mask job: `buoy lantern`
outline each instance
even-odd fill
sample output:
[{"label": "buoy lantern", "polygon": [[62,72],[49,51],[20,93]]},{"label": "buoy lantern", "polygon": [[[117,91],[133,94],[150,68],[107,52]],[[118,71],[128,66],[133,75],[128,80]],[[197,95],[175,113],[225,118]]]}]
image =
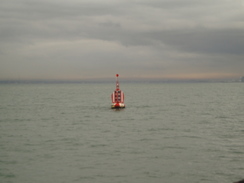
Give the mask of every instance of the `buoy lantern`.
[{"label": "buoy lantern", "polygon": [[119,82],[118,80],[119,74],[116,74],[116,88],[112,94],[111,95],[112,104],[111,107],[112,109],[125,108],[124,99],[124,95],[123,91],[120,90],[119,86]]}]

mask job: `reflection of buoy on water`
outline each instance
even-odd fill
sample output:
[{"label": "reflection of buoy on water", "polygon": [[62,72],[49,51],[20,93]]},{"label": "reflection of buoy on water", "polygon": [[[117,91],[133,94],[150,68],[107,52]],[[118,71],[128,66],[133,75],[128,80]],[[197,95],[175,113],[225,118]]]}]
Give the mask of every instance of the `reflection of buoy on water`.
[{"label": "reflection of buoy on water", "polygon": [[124,95],[123,91],[121,91],[119,87],[119,83],[118,78],[119,74],[116,74],[116,89],[111,95],[112,103],[111,107],[112,109],[121,108],[125,108],[124,99]]}]

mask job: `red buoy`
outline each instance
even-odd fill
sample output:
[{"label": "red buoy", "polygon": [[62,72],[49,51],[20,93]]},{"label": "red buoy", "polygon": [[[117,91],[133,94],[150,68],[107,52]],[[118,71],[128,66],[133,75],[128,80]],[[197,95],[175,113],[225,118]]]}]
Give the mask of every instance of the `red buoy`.
[{"label": "red buoy", "polygon": [[111,95],[112,104],[111,107],[112,109],[117,108],[125,108],[124,99],[124,95],[123,91],[120,90],[119,86],[119,82],[118,80],[119,74],[116,74],[116,89]]}]

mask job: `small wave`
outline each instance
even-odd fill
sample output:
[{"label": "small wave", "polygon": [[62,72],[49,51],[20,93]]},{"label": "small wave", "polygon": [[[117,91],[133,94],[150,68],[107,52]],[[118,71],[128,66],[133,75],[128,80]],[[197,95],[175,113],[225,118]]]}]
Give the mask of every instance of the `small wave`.
[{"label": "small wave", "polygon": [[9,161],[5,160],[7,161],[0,160],[0,164],[4,165],[2,164],[8,165],[12,165],[17,164],[17,161]]},{"label": "small wave", "polygon": [[[14,174],[10,173],[0,173],[0,177],[7,178],[15,178],[16,176]],[[8,181],[7,180],[7,182],[8,182]]]},{"label": "small wave", "polygon": [[175,129],[171,128],[151,128],[147,131],[153,131],[151,132],[158,131],[171,131]]},{"label": "small wave", "polygon": [[97,147],[105,147],[109,145],[105,144],[93,144],[89,147],[94,147],[92,148]]}]

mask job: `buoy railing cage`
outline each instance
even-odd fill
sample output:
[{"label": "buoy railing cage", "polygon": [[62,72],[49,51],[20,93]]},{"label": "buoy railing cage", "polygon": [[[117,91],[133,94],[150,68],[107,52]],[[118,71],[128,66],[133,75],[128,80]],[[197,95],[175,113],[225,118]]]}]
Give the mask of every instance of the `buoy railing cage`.
[{"label": "buoy railing cage", "polygon": [[111,93],[111,98],[112,102],[111,107],[112,109],[121,108],[125,108],[124,99],[124,93],[121,89],[120,91],[119,85],[119,81],[118,80],[119,74],[116,74],[116,88],[112,94]]}]

